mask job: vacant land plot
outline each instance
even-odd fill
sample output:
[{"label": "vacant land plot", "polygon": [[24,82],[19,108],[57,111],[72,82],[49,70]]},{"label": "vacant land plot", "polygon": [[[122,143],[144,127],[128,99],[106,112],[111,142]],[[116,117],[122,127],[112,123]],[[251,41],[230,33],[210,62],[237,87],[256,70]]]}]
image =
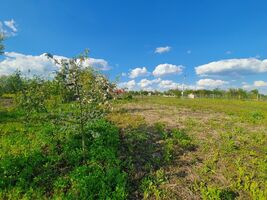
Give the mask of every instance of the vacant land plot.
[{"label": "vacant land plot", "polygon": [[252,102],[232,100],[198,99],[193,100],[172,98],[154,97],[149,97],[118,105],[116,110],[108,118],[121,128],[121,158],[125,163],[125,169],[129,175],[130,191],[129,197],[133,199],[139,198],[152,199],[266,199],[267,193],[267,165],[266,161],[267,143],[267,102]]},{"label": "vacant land plot", "polygon": [[[0,199],[168,199],[256,199],[265,200],[267,196],[267,103],[230,100],[202,99],[189,100],[185,99],[157,97],[149,97],[114,103],[114,110],[103,119],[88,123],[85,132],[93,136],[87,142],[86,155],[82,153],[80,136],[77,132],[77,127],[67,121],[63,123],[60,119],[48,113],[36,113],[30,121],[25,120],[24,114],[15,108],[11,100],[0,100]],[[73,108],[64,103],[61,110],[67,113]]]}]

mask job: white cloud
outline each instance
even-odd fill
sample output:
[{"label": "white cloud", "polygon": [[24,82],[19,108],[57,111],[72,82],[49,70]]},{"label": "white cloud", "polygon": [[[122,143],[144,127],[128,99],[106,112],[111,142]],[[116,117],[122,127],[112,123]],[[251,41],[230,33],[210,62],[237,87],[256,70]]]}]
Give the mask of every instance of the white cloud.
[{"label": "white cloud", "polygon": [[146,68],[147,67],[144,67],[140,68],[142,67],[138,68],[140,67],[136,68],[130,71],[129,76],[129,78],[133,78],[131,79],[144,76],[148,76],[149,74],[149,73]]},{"label": "white cloud", "polygon": [[190,89],[194,90],[199,89],[203,89],[204,87],[196,85],[189,85],[183,84],[185,85],[172,81],[174,80],[163,80],[159,78],[155,79],[149,80],[148,79],[144,79],[140,80],[137,84],[135,80],[131,80],[127,82],[122,82],[118,84],[118,87],[121,88],[126,88],[129,90],[133,90],[137,91],[141,90],[150,91],[156,91],[154,90],[164,91],[172,89],[177,89],[182,90],[183,88],[186,89]]},{"label": "white cloud", "polygon": [[12,52],[8,52],[6,53],[5,54],[6,58],[2,61],[0,63],[0,75],[8,75],[13,73],[17,70],[20,70],[22,73],[27,74],[29,70],[31,74],[42,75],[47,75],[50,73],[59,69],[56,65],[43,54],[38,56],[26,55],[18,53]]},{"label": "white cloud", "polygon": [[254,81],[254,83],[252,84],[247,84],[247,83],[242,85],[242,88],[249,91],[249,90],[258,89],[260,93],[267,95],[267,82],[263,81]]},{"label": "white cloud", "polygon": [[154,91],[156,90],[152,87],[148,87],[146,88],[142,88],[143,91]]},{"label": "white cloud", "polygon": [[229,51],[224,52],[228,55],[232,54],[232,51],[231,51],[227,50]]},{"label": "white cloud", "polygon": [[203,87],[202,86],[192,85],[182,84],[175,82],[171,80],[161,80],[159,84],[158,85],[158,89],[161,90],[177,89],[181,90],[184,89],[193,89],[191,90],[199,89],[203,89]]},{"label": "white cloud", "polygon": [[107,61],[103,59],[89,58],[85,60],[84,65],[86,66],[90,66],[95,68],[99,70],[106,71],[112,69],[109,66]]},{"label": "white cloud", "polygon": [[162,80],[159,78],[157,79],[150,80],[146,79],[142,79],[138,84],[141,88],[147,88],[147,87],[152,85],[156,83],[158,83]]},{"label": "white cloud", "polygon": [[8,21],[4,21],[4,24],[14,32],[17,32],[16,24],[14,20],[12,19]]},{"label": "white cloud", "polygon": [[120,88],[127,88],[129,90],[135,89],[133,88],[137,85],[136,84],[135,80],[129,80],[131,81],[119,83],[118,86]]},{"label": "white cloud", "polygon": [[250,90],[254,89],[254,86],[252,85],[247,84],[243,84],[242,87],[243,89]]},{"label": "white cloud", "polygon": [[165,46],[167,47],[157,47],[154,52],[155,53],[160,54],[168,52],[172,49],[171,48],[170,46]]},{"label": "white cloud", "polygon": [[[12,52],[6,52],[5,55],[6,56],[4,60],[0,62],[0,76],[3,75],[8,75],[13,73],[17,70],[20,70],[23,74],[27,74],[29,70],[30,71],[32,75],[36,75],[47,76],[51,74],[59,69],[59,66],[55,64],[52,60],[47,57],[46,54],[36,55],[38,56],[29,55],[25,55],[20,53]],[[84,64],[86,66],[88,65],[101,70],[108,68],[108,64],[105,60],[101,59],[97,59],[91,58],[87,60],[86,60]],[[57,56],[55,55],[54,57],[59,60],[64,59],[68,59],[68,58],[61,56]]]},{"label": "white cloud", "polygon": [[254,86],[257,87],[267,87],[267,82],[260,80],[258,81],[254,81]]},{"label": "white cloud", "polygon": [[2,22],[0,20],[0,34],[4,35],[6,37],[15,36],[17,32],[17,29],[15,21],[12,19],[10,20],[9,20]]},{"label": "white cloud", "polygon": [[230,59],[213,62],[203,65],[196,67],[195,70],[197,75],[242,75],[254,73],[262,73],[267,72],[267,59],[265,60],[259,60],[255,58],[245,58],[243,59]]},{"label": "white cloud", "polygon": [[160,89],[178,89],[180,85],[179,83],[175,83],[174,81],[168,80],[162,80],[158,85]]},{"label": "white cloud", "polygon": [[210,87],[212,88],[222,86],[226,84],[228,84],[228,82],[226,81],[221,80],[205,79],[199,79],[201,80],[197,81],[197,85],[199,86],[206,87]]},{"label": "white cloud", "polygon": [[164,63],[166,64],[161,64],[157,66],[156,67],[154,71],[153,70],[153,75],[156,77],[164,76],[165,75],[178,74],[182,72],[183,66],[179,65],[179,66],[171,64]]}]

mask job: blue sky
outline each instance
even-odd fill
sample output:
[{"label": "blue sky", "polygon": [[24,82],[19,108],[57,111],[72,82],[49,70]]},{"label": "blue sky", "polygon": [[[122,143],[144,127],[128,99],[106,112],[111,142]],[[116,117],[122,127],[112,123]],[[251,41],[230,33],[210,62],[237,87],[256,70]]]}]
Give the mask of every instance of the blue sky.
[{"label": "blue sky", "polygon": [[[39,58],[41,54],[48,52],[61,56],[70,57],[75,56],[86,48],[91,50],[90,56],[96,60],[91,60],[92,64],[105,69],[103,72],[113,79],[120,74],[120,86],[135,89],[166,89],[180,87],[186,74],[185,84],[190,88],[237,87],[248,89],[258,88],[266,94],[267,88],[267,22],[267,1],[261,0],[226,0],[222,1],[206,0],[199,1],[195,0],[115,0],[111,1],[107,0],[90,1],[50,0],[43,1],[29,0],[25,1],[15,0],[1,0],[0,7],[0,30],[5,31],[9,35],[5,42],[7,55],[0,58],[0,74],[10,73],[16,66],[22,67],[25,62],[29,66],[32,58],[35,64],[44,60]],[[49,63],[42,64],[40,73],[50,70]],[[9,26],[14,25],[15,31]],[[157,54],[156,49],[161,47]],[[140,69],[132,72],[136,68]]]}]

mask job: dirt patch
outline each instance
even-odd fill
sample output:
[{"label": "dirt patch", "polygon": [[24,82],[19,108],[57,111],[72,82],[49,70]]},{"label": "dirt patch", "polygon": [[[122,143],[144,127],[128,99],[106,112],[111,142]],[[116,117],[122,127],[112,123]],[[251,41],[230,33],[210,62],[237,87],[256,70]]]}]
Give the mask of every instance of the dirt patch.
[{"label": "dirt patch", "polygon": [[197,121],[199,123],[205,124],[209,123],[210,120],[219,120],[217,119],[223,120],[228,118],[230,118],[225,115],[221,113],[212,112],[204,111],[200,111],[194,110],[187,108],[182,107],[180,108],[173,106],[169,106],[154,104],[149,104],[151,105],[146,104],[142,105],[138,104],[127,104],[122,106],[122,108],[126,110],[128,113],[137,114],[144,117],[145,121],[149,124],[153,124],[157,122],[162,122],[166,124],[169,128],[185,128],[185,123],[189,120],[193,121]]},{"label": "dirt patch", "polygon": [[3,98],[5,99],[1,98],[0,99],[0,106],[4,108],[8,108],[12,106],[14,103],[13,99]]}]

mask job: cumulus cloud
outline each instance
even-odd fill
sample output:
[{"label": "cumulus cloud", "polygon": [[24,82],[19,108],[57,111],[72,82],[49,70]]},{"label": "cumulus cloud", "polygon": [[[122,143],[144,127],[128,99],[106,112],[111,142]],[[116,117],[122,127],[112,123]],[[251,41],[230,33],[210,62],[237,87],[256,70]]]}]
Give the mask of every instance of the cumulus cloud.
[{"label": "cumulus cloud", "polygon": [[149,91],[147,92],[155,91],[155,88],[151,87],[145,87],[147,88],[142,88],[143,91]]},{"label": "cumulus cloud", "polygon": [[133,90],[136,85],[136,84],[135,80],[129,80],[131,81],[119,83],[118,86],[120,88],[127,88],[129,90]]},{"label": "cumulus cloud", "polygon": [[170,46],[166,46],[164,47],[157,47],[154,52],[155,53],[160,54],[169,52],[171,49],[171,47]]},{"label": "cumulus cloud", "polygon": [[157,66],[156,67],[154,71],[153,70],[153,74],[156,78],[157,77],[168,75],[175,74],[180,74],[182,72],[183,68],[183,66],[179,65],[179,66],[171,64],[164,63],[166,64],[161,64]]},{"label": "cumulus cloud", "polygon": [[260,80],[258,81],[254,81],[254,86],[257,87],[267,87],[267,82]]},{"label": "cumulus cloud", "polygon": [[6,53],[5,54],[6,58],[2,61],[0,63],[0,75],[9,75],[13,73],[17,70],[18,70],[25,74],[29,72],[30,71],[32,75],[33,74],[38,75],[45,75],[45,76],[57,70],[58,70],[58,66],[56,65],[43,54],[38,56],[26,55],[14,52],[8,52]]},{"label": "cumulus cloud", "polygon": [[245,58],[243,59],[229,59],[213,62],[203,65],[196,67],[195,70],[197,75],[243,75],[248,74],[263,73],[267,72],[267,59],[265,60],[261,60],[254,58]]},{"label": "cumulus cloud", "polygon": [[194,85],[190,85],[178,83],[171,80],[161,80],[158,85],[158,89],[161,90],[178,89],[180,90],[185,89],[190,89],[194,90],[199,89],[203,89],[203,87],[202,86]]},{"label": "cumulus cloud", "polygon": [[130,76],[128,77],[133,79],[139,77],[148,76],[149,74],[149,73],[146,68],[147,67],[144,67],[140,68],[142,67],[138,67],[130,71],[129,75]]},{"label": "cumulus cloud", "polygon": [[141,88],[147,88],[147,87],[152,85],[156,83],[158,83],[162,80],[159,78],[157,79],[150,80],[146,79],[142,79],[138,84]]},{"label": "cumulus cloud", "polygon": [[179,89],[180,84],[170,80],[162,80],[158,85],[160,89]]},{"label": "cumulus cloud", "polygon": [[242,88],[246,90],[251,90],[255,88],[253,85],[248,84],[244,84],[243,83]]},{"label": "cumulus cloud", "polygon": [[107,61],[103,59],[89,58],[85,60],[84,63],[85,66],[90,66],[95,68],[99,70],[106,71],[111,69],[110,66],[109,66]]},{"label": "cumulus cloud", "polygon": [[206,87],[210,87],[212,88],[222,86],[226,84],[228,84],[228,82],[226,81],[221,80],[205,79],[199,79],[201,80],[197,81],[197,85],[199,86]]},{"label": "cumulus cloud", "polygon": [[186,89],[190,89],[194,90],[198,89],[202,89],[205,87],[196,85],[190,85],[178,83],[172,80],[163,80],[160,78],[156,78],[158,79],[150,79],[152,80],[147,79],[143,79],[138,82],[138,84],[135,80],[131,80],[127,82],[123,82],[118,84],[118,87],[121,88],[126,88],[129,90],[133,90],[137,91],[141,90],[148,91],[156,91],[154,90],[164,91],[172,89],[177,89],[182,90],[183,88]]},{"label": "cumulus cloud", "polygon": [[[22,53],[10,52],[6,52],[5,55],[5,59],[0,62],[0,76],[3,75],[8,75],[14,73],[14,71],[18,70],[22,72],[23,74],[27,74],[30,70],[31,74],[38,75],[46,76],[52,74],[59,69],[59,66],[55,64],[52,60],[47,57],[46,54],[37,55],[37,56],[21,54]],[[88,58],[90,59],[85,60],[84,66],[91,66],[97,69],[104,70],[108,68],[108,62],[102,59]],[[67,57],[54,55],[54,57],[59,60],[64,59],[68,59]]]}]

